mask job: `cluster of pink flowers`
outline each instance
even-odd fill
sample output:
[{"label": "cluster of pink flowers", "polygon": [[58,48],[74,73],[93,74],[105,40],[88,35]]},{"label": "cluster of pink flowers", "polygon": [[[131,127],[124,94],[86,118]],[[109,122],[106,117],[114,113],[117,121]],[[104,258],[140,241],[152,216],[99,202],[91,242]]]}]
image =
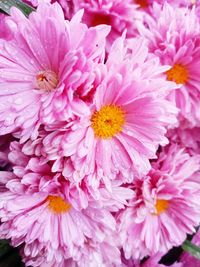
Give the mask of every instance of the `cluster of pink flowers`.
[{"label": "cluster of pink flowers", "polygon": [[[9,239],[12,245],[19,248],[23,260],[26,266],[41,267],[163,267],[161,257],[174,247],[181,246],[189,234],[195,234],[200,223],[200,40],[200,6],[197,1],[159,0],[61,0],[57,1],[43,0],[26,1],[36,7],[36,11],[31,13],[27,19],[17,8],[12,8],[10,16],[0,15],[0,216],[0,239]],[[185,253],[170,266],[177,267],[189,267],[200,266],[200,262]],[[193,240],[199,245],[199,232]]]}]

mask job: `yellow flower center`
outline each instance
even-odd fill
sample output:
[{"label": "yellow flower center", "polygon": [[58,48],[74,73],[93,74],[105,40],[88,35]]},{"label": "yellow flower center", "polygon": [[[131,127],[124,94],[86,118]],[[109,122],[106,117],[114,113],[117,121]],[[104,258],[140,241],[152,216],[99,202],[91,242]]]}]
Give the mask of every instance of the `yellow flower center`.
[{"label": "yellow flower center", "polygon": [[105,139],[110,138],[114,136],[122,131],[122,128],[125,122],[125,113],[121,107],[113,105],[106,105],[108,106],[103,106],[99,111],[95,111],[92,116],[91,119],[92,125],[91,125],[94,131],[96,137],[102,138]]},{"label": "yellow flower center", "polygon": [[133,1],[141,7],[141,8],[145,8],[148,7],[149,3],[148,5],[148,0],[135,0]]},{"label": "yellow flower center", "polygon": [[56,88],[58,84],[58,77],[56,73],[50,70],[46,70],[44,71],[40,71],[36,76],[36,84],[39,89],[42,89],[47,91],[51,91],[51,90]]},{"label": "yellow flower center", "polygon": [[47,197],[47,201],[49,202],[48,204],[48,208],[55,213],[62,213],[67,212],[71,209],[71,205],[64,200],[64,199],[59,196],[51,196],[51,195]]},{"label": "yellow flower center", "polygon": [[187,82],[188,78],[188,72],[185,66],[184,66],[180,64],[175,64],[171,69],[166,72],[167,78],[167,80],[176,82],[178,84],[185,84]]},{"label": "yellow flower center", "polygon": [[169,204],[168,200],[162,199],[157,199],[155,207],[156,209],[156,213],[154,214],[159,215],[167,210],[169,206]]}]

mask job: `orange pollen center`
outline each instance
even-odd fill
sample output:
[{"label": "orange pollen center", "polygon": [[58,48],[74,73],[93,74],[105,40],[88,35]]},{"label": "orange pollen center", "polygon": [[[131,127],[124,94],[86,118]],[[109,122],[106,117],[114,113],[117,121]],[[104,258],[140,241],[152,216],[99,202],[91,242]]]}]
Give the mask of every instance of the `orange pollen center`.
[{"label": "orange pollen center", "polygon": [[50,70],[46,70],[44,71],[40,71],[36,76],[36,83],[38,88],[41,89],[48,91],[50,91],[56,88],[58,84],[58,77],[56,73]]},{"label": "orange pollen center", "polygon": [[48,204],[48,208],[55,213],[59,214],[60,213],[68,212],[71,208],[71,205],[64,200],[64,199],[59,196],[51,196],[51,195],[47,197],[47,201],[49,202]]},{"label": "orange pollen center", "polygon": [[167,210],[169,206],[169,204],[168,200],[162,199],[157,199],[155,207],[156,209],[156,213],[154,214],[159,215]]},{"label": "orange pollen center", "polygon": [[95,16],[93,17],[91,22],[91,26],[96,26],[102,24],[110,25],[111,23],[111,19],[109,15],[103,14],[97,14],[99,13],[93,15]]},{"label": "orange pollen center", "polygon": [[167,80],[176,82],[178,84],[185,84],[187,82],[188,78],[188,71],[185,66],[184,66],[180,64],[175,64],[171,69],[166,72],[167,78]]},{"label": "orange pollen center", "polygon": [[148,5],[148,0],[135,0],[133,1],[137,4],[142,8],[147,8],[149,4]]},{"label": "orange pollen center", "polygon": [[114,136],[122,131],[122,128],[125,122],[125,113],[123,109],[121,107],[113,105],[106,105],[108,106],[103,106],[99,111],[95,111],[92,116],[91,119],[91,125],[94,131],[96,137],[106,139],[110,138]]}]

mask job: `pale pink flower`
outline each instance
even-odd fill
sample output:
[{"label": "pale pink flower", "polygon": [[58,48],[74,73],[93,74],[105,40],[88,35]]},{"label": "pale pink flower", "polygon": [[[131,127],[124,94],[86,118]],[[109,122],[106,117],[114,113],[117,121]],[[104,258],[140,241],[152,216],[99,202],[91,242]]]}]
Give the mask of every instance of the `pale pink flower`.
[{"label": "pale pink flower", "polygon": [[133,183],[133,188],[135,191],[135,195],[130,203],[129,207],[122,211],[119,217],[119,232],[121,235],[124,252],[127,259],[131,257],[141,259],[148,255],[153,255],[159,252],[164,254],[174,246],[178,246],[182,244],[188,234],[195,232],[195,226],[199,225],[200,217],[200,206],[199,202],[200,192],[200,187],[199,156],[191,156],[182,149],[172,144],[161,153],[158,160],[152,163],[152,170],[142,179],[136,179]]},{"label": "pale pink flower", "polygon": [[0,39],[0,117],[0,135],[10,133],[18,130],[22,137],[22,141],[37,136],[40,125],[49,125],[53,122],[61,120],[65,121],[74,116],[73,114],[89,114],[89,110],[86,101],[90,102],[91,94],[91,90],[95,91],[95,79],[100,79],[101,75],[99,70],[94,70],[104,56],[105,37],[109,31],[109,27],[103,26],[88,29],[86,25],[81,23],[82,12],[80,12],[73,17],[71,21],[65,21],[62,9],[57,2],[54,5],[42,4],[37,8],[37,12],[32,12],[28,19],[18,10],[14,8],[8,22],[14,29],[14,38],[9,42]]},{"label": "pale pink flower", "polygon": [[[160,67],[158,59],[154,57],[148,60],[148,52],[143,40],[133,40],[133,50],[131,54],[126,55],[124,40],[120,38],[112,48],[107,63],[108,72],[105,79],[98,87],[94,99],[94,104],[90,110],[90,114],[73,121],[70,125],[62,125],[43,138],[44,152],[50,160],[55,160],[53,167],[54,171],[62,168],[66,176],[67,172],[71,182],[80,183],[83,179],[86,183],[88,188],[91,187],[95,190],[103,183],[111,190],[111,180],[115,179],[125,182],[132,182],[135,174],[140,175],[148,172],[150,168],[149,160],[156,157],[156,151],[159,144],[164,145],[169,141],[165,138],[166,128],[173,125],[176,121],[176,108],[169,102],[164,99],[166,94],[174,88],[174,84],[166,81],[163,73],[168,67]],[[65,161],[66,168],[63,168]]]},{"label": "pale pink flower", "polygon": [[166,73],[166,79],[171,80],[182,86],[180,88],[169,95],[169,99],[174,102],[180,110],[180,121],[186,125],[184,126],[196,126],[200,125],[200,115],[199,111],[200,105],[200,85],[200,52],[199,48],[200,40],[199,35],[200,29],[200,25],[194,9],[175,8],[166,3],[165,3],[163,7],[154,4],[152,14],[152,16],[146,15],[144,23],[138,25],[138,29],[141,35],[145,36],[149,43],[149,50],[159,57],[162,64],[172,66]]}]

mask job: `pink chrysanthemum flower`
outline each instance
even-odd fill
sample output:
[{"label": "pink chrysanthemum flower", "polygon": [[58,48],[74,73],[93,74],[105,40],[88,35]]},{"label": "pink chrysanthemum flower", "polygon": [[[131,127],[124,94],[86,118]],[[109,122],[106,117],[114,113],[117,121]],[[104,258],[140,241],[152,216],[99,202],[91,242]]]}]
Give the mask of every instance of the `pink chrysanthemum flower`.
[{"label": "pink chrysanthemum flower", "polygon": [[180,110],[180,121],[185,121],[186,118],[185,126],[196,126],[200,124],[200,119],[199,110],[200,106],[199,102],[200,96],[199,90],[200,74],[200,53],[199,48],[200,40],[199,35],[200,29],[200,25],[194,9],[190,10],[181,8],[174,8],[167,3],[162,7],[155,4],[152,11],[153,17],[146,15],[144,24],[138,26],[140,33],[146,37],[149,43],[149,49],[160,58],[161,64],[166,64],[172,67],[166,73],[166,79],[176,82],[176,83],[182,86],[179,90],[173,92],[169,97],[177,106]]},{"label": "pink chrysanthemum flower", "polygon": [[[76,189],[69,182],[62,178],[59,174],[52,173],[47,164],[43,163],[35,158],[28,159],[20,150],[21,146],[16,142],[11,143],[11,151],[9,155],[9,160],[15,160],[17,166],[13,166],[13,172],[1,172],[1,189],[4,183],[4,190],[1,190],[0,201],[0,218],[1,222],[0,231],[0,238],[11,239],[12,245],[15,246],[23,245],[23,258],[27,265],[36,266],[41,266],[42,263],[54,263],[54,266],[65,266],[61,264],[70,258],[76,262],[81,261],[82,254],[86,253],[85,259],[90,256],[95,258],[95,245],[98,250],[99,257],[104,261],[111,265],[112,262],[120,262],[120,254],[117,247],[119,243],[115,235],[115,220],[108,209],[102,205],[101,201],[97,202],[90,199],[86,199],[81,196],[80,188]],[[116,255],[112,257],[107,258],[104,251],[109,248]],[[91,241],[91,250],[88,246]],[[22,166],[26,163],[26,169]]]},{"label": "pink chrysanthemum flower", "polygon": [[84,11],[83,21],[89,26],[94,26],[102,24],[106,24],[112,26],[112,29],[108,39],[109,44],[112,44],[113,41],[122,34],[125,29],[127,31],[128,37],[132,37],[136,34],[136,30],[134,26],[134,20],[138,14],[136,10],[137,6],[133,2],[132,0],[123,0],[125,1],[117,0],[74,0],[74,10],[77,11],[80,9],[84,8],[85,12]]},{"label": "pink chrysanthemum flower", "polygon": [[53,169],[56,170],[62,168],[64,161],[69,163],[68,167],[63,171],[68,171],[70,180],[77,183],[84,180],[88,186],[97,189],[102,181],[107,188],[111,188],[111,180],[116,178],[125,182],[131,182],[135,174],[140,175],[148,172],[150,168],[149,158],[156,158],[155,154],[159,144],[165,144],[168,142],[165,136],[167,126],[173,125],[176,121],[176,110],[172,104],[165,100],[162,90],[166,93],[174,87],[173,83],[165,81],[164,73],[167,67],[160,67],[159,62],[155,57],[148,60],[148,53],[145,44],[142,40],[134,40],[133,45],[134,49],[131,55],[126,56],[124,50],[124,43],[123,39],[119,39],[112,49],[107,62],[108,72],[105,79],[97,89],[94,100],[94,104],[90,110],[90,114],[72,123],[70,127],[61,127],[46,136],[43,140],[44,150],[50,160],[56,160]]},{"label": "pink chrysanthemum flower", "polygon": [[95,91],[95,79],[101,79],[100,70],[95,70],[98,62],[103,60],[105,40],[105,37],[109,31],[109,27],[103,26],[88,29],[86,25],[80,23],[82,12],[74,16],[70,22],[64,20],[63,11],[59,5],[56,3],[52,5],[41,5],[37,8],[37,12],[33,12],[28,19],[24,17],[20,11],[13,9],[9,24],[15,25],[14,38],[9,42],[0,39],[0,86],[1,90],[0,99],[0,135],[18,130],[21,134],[23,141],[30,137],[35,138],[40,124],[49,125],[53,122],[61,120],[65,121],[74,116],[73,114],[79,115],[89,113],[88,104],[92,97],[91,90]]},{"label": "pink chrysanthemum flower", "polygon": [[188,234],[195,232],[195,227],[200,223],[200,206],[199,202],[200,192],[200,187],[199,156],[191,156],[182,149],[173,144],[161,153],[158,161],[152,164],[152,170],[142,179],[135,179],[133,186],[135,192],[135,196],[130,203],[129,207],[122,211],[119,217],[119,231],[121,234],[124,251],[126,258],[142,258],[148,255],[153,255],[158,252],[165,253],[174,246],[180,246]]}]

